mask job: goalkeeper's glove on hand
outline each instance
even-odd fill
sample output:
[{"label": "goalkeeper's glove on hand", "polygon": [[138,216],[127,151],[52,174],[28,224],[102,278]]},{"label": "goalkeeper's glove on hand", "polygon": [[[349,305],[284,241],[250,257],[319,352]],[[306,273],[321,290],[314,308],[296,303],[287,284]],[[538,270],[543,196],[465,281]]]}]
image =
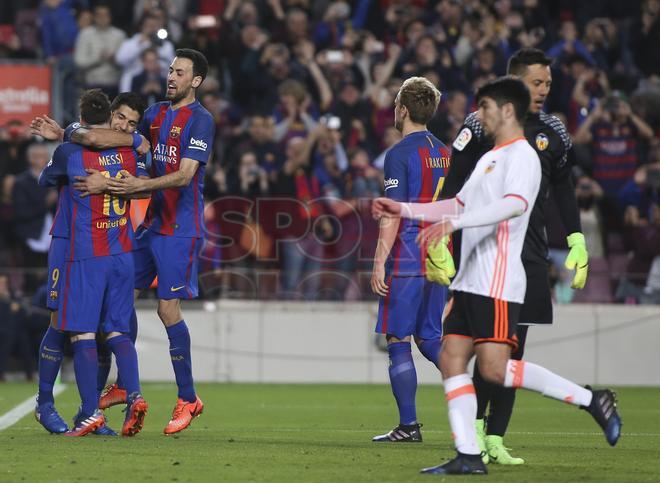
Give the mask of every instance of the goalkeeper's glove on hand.
[{"label": "goalkeeper's glove on hand", "polygon": [[434,245],[429,245],[425,263],[426,267],[426,279],[432,282],[447,286],[451,283],[451,279],[456,273],[454,262],[451,254],[448,248],[449,237],[445,235],[439,242]]},{"label": "goalkeeper's glove on hand", "polygon": [[575,270],[575,274],[571,284],[571,288],[576,289],[580,289],[584,288],[587,279],[588,269],[588,254],[585,239],[583,234],[579,232],[571,233],[567,238],[567,242],[570,250],[565,261],[565,267],[569,270]]}]

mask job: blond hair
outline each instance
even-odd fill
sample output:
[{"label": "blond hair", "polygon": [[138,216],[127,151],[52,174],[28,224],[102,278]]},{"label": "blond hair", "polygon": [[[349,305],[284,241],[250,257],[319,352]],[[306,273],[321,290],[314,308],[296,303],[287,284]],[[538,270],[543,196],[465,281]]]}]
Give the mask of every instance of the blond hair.
[{"label": "blond hair", "polygon": [[425,125],[431,120],[437,109],[441,96],[440,92],[431,81],[424,77],[412,77],[404,81],[397,95],[397,99],[400,105],[405,106],[409,113],[411,121],[417,124]]}]

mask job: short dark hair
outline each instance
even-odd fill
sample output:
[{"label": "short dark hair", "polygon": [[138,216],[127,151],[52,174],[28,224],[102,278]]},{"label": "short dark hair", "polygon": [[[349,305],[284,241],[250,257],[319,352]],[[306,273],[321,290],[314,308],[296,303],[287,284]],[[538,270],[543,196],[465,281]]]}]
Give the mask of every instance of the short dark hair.
[{"label": "short dark hair", "polygon": [[123,105],[125,105],[138,113],[141,119],[146,108],[146,103],[143,98],[139,95],[133,92],[124,92],[117,95],[112,102],[110,106],[110,110],[114,111]]},{"label": "short dark hair", "polygon": [[187,48],[183,48],[181,49],[177,49],[175,52],[176,57],[186,58],[192,61],[193,67],[193,77],[201,76],[203,81],[207,75],[209,66],[208,61],[204,55],[200,52],[196,50]]},{"label": "short dark hair", "polygon": [[483,98],[488,97],[494,100],[499,108],[507,103],[511,103],[514,108],[516,118],[521,124],[523,123],[531,101],[531,97],[528,89],[522,81],[516,77],[510,76],[505,76],[493,80],[487,83],[478,90],[476,98],[478,104]]},{"label": "short dark hair", "polygon": [[522,76],[526,73],[527,68],[532,65],[538,64],[548,66],[552,64],[553,59],[549,57],[541,50],[534,48],[523,48],[514,53],[509,59],[507,67],[507,74],[511,75]]},{"label": "short dark hair", "polygon": [[85,123],[91,125],[95,125],[107,123],[110,117],[110,101],[107,95],[100,89],[91,89],[84,92],[80,98],[79,104],[81,120]]}]

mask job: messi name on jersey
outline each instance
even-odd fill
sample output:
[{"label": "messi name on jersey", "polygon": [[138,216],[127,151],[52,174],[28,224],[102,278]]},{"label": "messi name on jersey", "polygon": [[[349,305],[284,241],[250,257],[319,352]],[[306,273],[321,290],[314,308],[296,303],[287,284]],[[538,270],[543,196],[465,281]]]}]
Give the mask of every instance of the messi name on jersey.
[{"label": "messi name on jersey", "polygon": [[115,154],[101,155],[98,156],[98,161],[99,165],[105,167],[115,165],[122,165],[124,162],[121,153],[113,153]]}]

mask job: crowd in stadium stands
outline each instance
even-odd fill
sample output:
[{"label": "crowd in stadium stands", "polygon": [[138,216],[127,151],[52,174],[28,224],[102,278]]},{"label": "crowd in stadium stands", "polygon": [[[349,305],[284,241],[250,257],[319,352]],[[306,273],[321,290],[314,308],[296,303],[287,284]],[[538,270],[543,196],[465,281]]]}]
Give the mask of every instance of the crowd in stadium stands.
[{"label": "crowd in stadium stands", "polygon": [[[227,290],[249,296],[353,299],[365,296],[378,227],[369,214],[369,199],[382,194],[384,152],[401,138],[393,126],[393,99],[403,79],[417,74],[431,79],[443,93],[440,108],[428,128],[450,147],[466,114],[475,109],[474,92],[479,86],[505,72],[507,58],[520,47],[535,46],[554,56],[552,91],[544,110],[561,118],[575,139],[575,185],[590,256],[589,282],[585,291],[573,292],[561,267],[566,252],[565,234],[557,217],[550,216],[548,235],[551,242],[556,301],[660,303],[660,0],[594,0],[590,2],[525,0],[251,0],[115,0],[106,3],[90,0],[4,0],[0,16],[0,60],[35,59],[49,63],[60,77],[66,124],[72,121],[79,90],[98,86],[111,95],[131,89],[153,102],[163,99],[166,73],[177,46],[200,49],[211,63],[211,73],[197,94],[216,121],[216,142],[205,183],[207,233],[200,285],[206,296],[227,295]],[[29,136],[26,126],[14,121],[0,130],[0,267],[28,267],[22,276],[12,280],[12,294],[32,293],[46,264],[47,232],[57,194],[37,188],[36,177],[48,157],[45,147]],[[0,290],[2,304],[11,291]]]}]

